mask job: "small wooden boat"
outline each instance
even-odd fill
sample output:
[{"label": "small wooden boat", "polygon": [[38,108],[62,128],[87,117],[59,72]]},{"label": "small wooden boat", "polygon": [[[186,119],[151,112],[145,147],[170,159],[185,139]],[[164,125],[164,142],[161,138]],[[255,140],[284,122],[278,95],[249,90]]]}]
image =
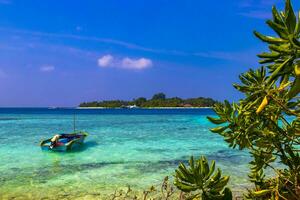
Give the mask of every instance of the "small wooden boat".
[{"label": "small wooden boat", "polygon": [[62,151],[68,151],[73,149],[83,144],[85,137],[88,136],[88,133],[80,131],[81,132],[77,132],[65,134],[58,134],[51,138],[41,141],[40,145],[42,149],[43,150]]}]

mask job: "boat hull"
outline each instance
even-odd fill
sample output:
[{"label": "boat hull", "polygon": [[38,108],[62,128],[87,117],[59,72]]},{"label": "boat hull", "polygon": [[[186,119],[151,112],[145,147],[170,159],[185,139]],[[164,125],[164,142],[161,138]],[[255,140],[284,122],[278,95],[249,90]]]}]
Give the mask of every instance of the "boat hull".
[{"label": "boat hull", "polygon": [[70,151],[76,148],[81,146],[84,142],[85,137],[88,135],[87,133],[83,132],[77,132],[79,133],[64,134],[60,134],[60,138],[57,145],[52,146],[51,143],[51,138],[44,140],[40,143],[41,149],[44,150],[57,151],[59,152]]}]

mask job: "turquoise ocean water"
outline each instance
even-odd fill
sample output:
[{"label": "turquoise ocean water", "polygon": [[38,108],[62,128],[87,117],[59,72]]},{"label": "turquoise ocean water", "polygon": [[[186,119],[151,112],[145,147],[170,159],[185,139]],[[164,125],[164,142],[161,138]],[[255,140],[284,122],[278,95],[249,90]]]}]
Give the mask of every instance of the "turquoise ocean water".
[{"label": "turquoise ocean water", "polygon": [[[249,158],[248,153],[230,149],[220,136],[209,132],[209,128],[214,126],[207,121],[206,116],[215,114],[211,109],[153,109],[149,110],[139,109],[116,109],[94,110],[64,109],[30,108],[0,108],[0,199],[18,198],[23,199],[37,199],[51,196],[69,194],[84,196],[86,194],[91,195],[98,192],[108,192],[130,185],[137,189],[141,189],[160,184],[165,176],[172,176],[174,170],[180,161],[186,162],[190,155],[198,156],[205,155],[210,159],[216,160],[218,167],[222,168],[224,174],[231,175],[230,184],[240,188],[247,185],[246,177]],[[75,152],[61,153],[42,151],[38,145],[41,140],[51,137],[54,133],[69,132],[73,131],[73,118],[76,113],[76,125],[78,130],[83,130],[90,133],[83,147]]]}]

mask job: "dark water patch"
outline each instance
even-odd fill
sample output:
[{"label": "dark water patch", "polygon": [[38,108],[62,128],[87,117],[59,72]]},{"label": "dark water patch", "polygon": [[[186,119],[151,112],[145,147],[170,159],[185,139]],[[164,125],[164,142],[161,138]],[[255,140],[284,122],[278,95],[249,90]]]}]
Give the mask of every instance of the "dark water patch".
[{"label": "dark water patch", "polygon": [[[168,152],[172,152],[168,149],[164,148],[153,148],[149,147],[147,148],[135,148],[135,150],[142,152],[153,153],[157,153]],[[171,150],[174,151],[174,149]]]},{"label": "dark water patch", "polygon": [[219,150],[218,149],[217,154],[227,154],[231,151],[227,150],[223,149],[225,150]]},{"label": "dark water patch", "polygon": [[131,169],[129,168],[134,168],[138,170],[139,172],[143,174],[148,173],[152,174],[153,173],[157,173],[157,172],[162,170],[166,170],[170,168],[174,168],[174,169],[178,166],[180,162],[186,163],[189,161],[185,160],[176,159],[172,160],[164,160],[156,162],[143,162],[133,165],[135,166],[129,165],[124,168]]},{"label": "dark water patch", "polygon": [[22,120],[21,118],[16,118],[4,117],[0,117],[0,121],[9,121]]},{"label": "dark water patch", "polygon": [[188,130],[188,128],[184,127],[181,127],[177,128],[177,130]]},{"label": "dark water patch", "polygon": [[[50,165],[40,167],[36,169],[28,168],[12,168],[6,173],[1,175],[0,183],[11,182],[18,182],[23,181],[27,183],[31,181],[41,183],[45,183],[51,179],[60,178],[62,175],[73,174],[76,172],[87,172],[91,170],[95,170],[115,165],[120,165],[124,166],[124,169],[136,169],[139,173],[143,174],[147,173],[149,174],[153,174],[158,172],[164,170],[176,169],[180,162],[187,164],[188,162],[189,156],[185,156],[178,159],[163,160],[157,161],[125,161],[103,162],[96,162],[77,164],[67,164],[58,162],[54,162]],[[218,164],[218,162],[226,165],[233,165],[237,164],[244,163],[245,159],[245,156],[238,155],[234,152],[225,150],[220,150],[220,151],[206,155],[209,160],[215,160]],[[98,144],[91,141],[90,144],[92,146]]]},{"label": "dark water patch", "polygon": [[227,149],[229,150],[220,150],[214,153],[207,154],[207,158],[211,160],[216,160],[214,161],[226,164],[234,164],[238,165],[244,163],[246,163],[250,161],[250,157],[248,156],[247,156],[246,152],[242,154],[240,153],[242,152],[238,152],[231,149]]},{"label": "dark water patch", "polygon": [[204,149],[200,147],[198,148],[191,148],[188,150],[197,151],[201,151],[199,150]]},{"label": "dark water patch", "polygon": [[2,183],[6,182],[6,179],[4,177],[0,177],[0,183]]},{"label": "dark water patch", "polygon": [[[246,162],[246,163],[250,161],[250,160],[249,156],[239,154],[235,152],[232,152],[232,150],[223,150],[213,153],[206,154],[202,155],[205,156],[210,162],[210,160],[214,160],[218,163],[227,164],[233,164],[238,165]],[[189,160],[190,156],[184,156],[179,159],[179,160],[186,164],[188,163],[188,158]],[[194,159],[198,159],[202,154],[200,155],[194,156]],[[195,150],[202,150],[200,149],[192,149]]]},{"label": "dark water patch", "polygon": [[61,164],[58,162],[50,166],[46,166],[35,169],[27,168],[23,169],[19,168],[12,168],[6,173],[1,176],[1,182],[5,182],[9,180],[14,181],[30,182],[30,181],[42,183],[46,182],[48,179],[52,179],[62,176],[60,175],[72,174],[75,172],[82,172],[86,171],[99,169],[107,166],[116,165],[125,165],[125,168],[135,168],[139,170],[143,173],[154,173],[161,169],[165,169],[171,166],[177,166],[181,160],[165,160],[167,161],[150,162],[134,161],[130,161],[102,162],[89,163],[77,164]]},{"label": "dark water patch", "polygon": [[[141,173],[157,173],[158,171],[172,168],[175,170],[181,162],[185,164],[186,165],[188,165],[188,162],[189,156],[186,156],[179,159],[168,160],[164,160],[156,162],[151,162],[141,163],[134,166]],[[249,162],[249,157],[235,154],[227,155],[229,154],[222,154],[224,155],[216,154],[212,154],[210,155],[206,155],[209,161],[210,160],[214,160],[218,163],[222,163],[224,165],[235,165]],[[130,168],[130,166],[127,167]],[[199,157],[194,157],[197,158]]]}]

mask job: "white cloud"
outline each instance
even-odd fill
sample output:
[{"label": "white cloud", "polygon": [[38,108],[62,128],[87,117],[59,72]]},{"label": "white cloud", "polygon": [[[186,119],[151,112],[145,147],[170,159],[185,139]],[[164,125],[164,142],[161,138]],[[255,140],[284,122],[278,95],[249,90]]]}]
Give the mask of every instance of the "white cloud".
[{"label": "white cloud", "polygon": [[98,65],[101,67],[107,67],[111,66],[112,63],[114,58],[112,57],[114,56],[112,56],[108,54],[109,55],[105,55],[98,59]]},{"label": "white cloud", "polygon": [[129,69],[140,70],[148,68],[152,66],[152,60],[145,58],[135,58],[137,59],[127,57],[123,58],[115,58],[111,55],[108,54],[103,56],[98,59],[98,66],[101,67],[121,68],[125,69]]},{"label": "white cloud", "polygon": [[124,68],[131,69],[135,69],[139,70],[151,67],[152,65],[152,61],[150,59],[142,58],[136,59],[132,59],[127,57],[122,60],[122,67]]},{"label": "white cloud", "polygon": [[51,72],[55,70],[55,66],[51,65],[44,65],[40,67],[40,71],[45,72]]}]

